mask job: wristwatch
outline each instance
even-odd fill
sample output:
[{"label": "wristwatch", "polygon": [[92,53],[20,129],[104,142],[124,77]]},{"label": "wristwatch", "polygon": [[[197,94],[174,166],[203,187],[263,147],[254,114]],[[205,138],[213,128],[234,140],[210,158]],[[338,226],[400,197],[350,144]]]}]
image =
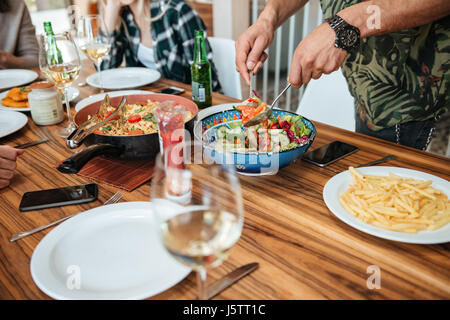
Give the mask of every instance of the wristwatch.
[{"label": "wristwatch", "polygon": [[358,28],[349,24],[343,19],[339,15],[335,15],[332,17],[325,20],[336,33],[335,43],[335,47],[350,52],[358,48],[360,44],[360,32]]}]

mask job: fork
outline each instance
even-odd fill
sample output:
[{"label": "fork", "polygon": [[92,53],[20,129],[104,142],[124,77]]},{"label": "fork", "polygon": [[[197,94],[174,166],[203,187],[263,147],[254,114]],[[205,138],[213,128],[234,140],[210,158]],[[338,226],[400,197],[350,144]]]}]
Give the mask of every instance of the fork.
[{"label": "fork", "polygon": [[[43,230],[50,227],[60,223],[70,218],[75,216],[80,213],[76,213],[60,219],[50,223],[30,230],[17,233],[16,233],[11,237],[10,242],[13,242],[20,239]],[[103,205],[106,205],[116,203],[121,199],[123,195],[118,190],[113,196],[103,203]]]},{"label": "fork", "polygon": [[250,71],[249,75],[250,81],[249,94],[249,98],[253,97],[252,96],[253,88],[253,71]]},{"label": "fork", "polygon": [[[364,167],[367,166],[371,166],[389,161],[390,160],[395,160],[396,158],[397,157],[393,155],[389,155],[382,158],[376,160],[361,164],[357,165],[356,168]],[[338,174],[340,172],[332,168],[326,168],[333,172]]]}]

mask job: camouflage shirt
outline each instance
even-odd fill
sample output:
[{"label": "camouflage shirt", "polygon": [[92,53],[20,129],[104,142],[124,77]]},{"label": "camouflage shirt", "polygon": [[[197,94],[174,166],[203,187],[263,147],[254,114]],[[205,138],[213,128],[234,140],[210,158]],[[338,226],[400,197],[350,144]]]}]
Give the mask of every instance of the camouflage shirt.
[{"label": "camouflage shirt", "polygon": [[[450,103],[450,15],[437,21],[419,27],[383,35],[369,37],[361,40],[361,46],[355,51],[348,55],[342,67],[342,71],[348,82],[350,92],[355,99],[355,106],[361,118],[369,128],[375,131],[410,121],[419,121],[429,119],[448,111]],[[324,19],[333,16],[345,8],[363,2],[359,0],[320,0]]]}]

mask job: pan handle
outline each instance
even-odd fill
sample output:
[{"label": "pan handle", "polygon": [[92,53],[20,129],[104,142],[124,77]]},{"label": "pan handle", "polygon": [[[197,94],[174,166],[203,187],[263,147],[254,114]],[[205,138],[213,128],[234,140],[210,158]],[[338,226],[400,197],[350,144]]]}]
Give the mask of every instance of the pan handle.
[{"label": "pan handle", "polygon": [[118,156],[124,151],[124,147],[120,147],[110,144],[94,144],[79,151],[74,153],[74,154],[62,162],[57,168],[60,172],[64,173],[73,174],[78,173],[89,160],[98,155],[111,155]]}]

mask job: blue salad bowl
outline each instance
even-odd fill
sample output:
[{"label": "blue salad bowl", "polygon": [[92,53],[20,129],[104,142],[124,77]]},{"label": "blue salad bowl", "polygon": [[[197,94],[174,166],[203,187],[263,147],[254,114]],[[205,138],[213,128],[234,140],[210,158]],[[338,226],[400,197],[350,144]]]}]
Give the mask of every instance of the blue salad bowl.
[{"label": "blue salad bowl", "polygon": [[[316,134],[316,129],[313,123],[309,120],[303,117],[302,120],[306,127],[311,130],[310,138],[301,144],[286,150],[269,152],[253,151],[248,150],[244,151],[226,150],[226,152],[220,152],[214,146],[214,142],[217,141],[217,129],[223,126],[234,127],[241,126],[241,113],[233,109],[210,114],[197,122],[194,128],[194,134],[197,140],[201,140],[205,156],[216,163],[231,165],[235,167],[238,173],[246,175],[261,175],[276,174],[278,170],[290,164],[304,154],[314,141]],[[276,118],[288,115],[295,116],[298,114],[291,112],[282,110],[274,109],[272,113]]]}]

